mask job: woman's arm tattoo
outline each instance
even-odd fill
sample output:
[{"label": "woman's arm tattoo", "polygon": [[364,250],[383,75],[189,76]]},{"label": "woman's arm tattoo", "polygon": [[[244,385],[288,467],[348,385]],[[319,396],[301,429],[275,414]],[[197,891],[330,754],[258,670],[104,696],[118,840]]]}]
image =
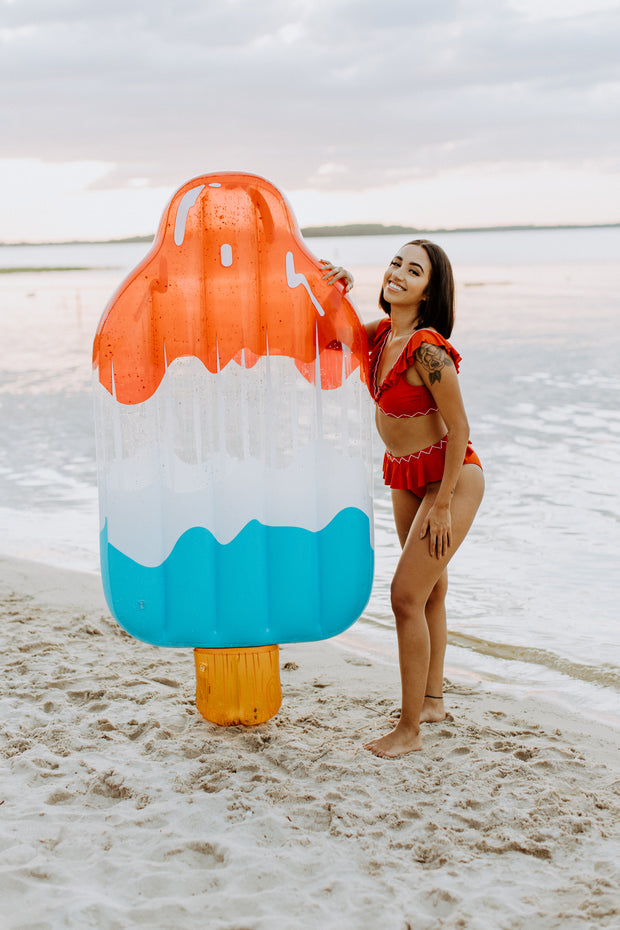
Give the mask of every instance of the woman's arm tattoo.
[{"label": "woman's arm tattoo", "polygon": [[453,367],[453,363],[449,355],[442,347],[429,344],[422,344],[415,352],[416,361],[429,373],[429,380],[431,385],[441,381],[442,370],[447,367]]}]

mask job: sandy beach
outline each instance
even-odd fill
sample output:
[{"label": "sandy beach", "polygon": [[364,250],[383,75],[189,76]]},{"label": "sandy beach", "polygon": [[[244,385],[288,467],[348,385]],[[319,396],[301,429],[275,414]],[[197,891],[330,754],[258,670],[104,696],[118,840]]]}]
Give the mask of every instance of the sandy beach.
[{"label": "sandy beach", "polygon": [[492,692],[475,682],[447,681],[450,719],[424,726],[424,750],[395,761],[378,760],[361,748],[364,739],[387,728],[398,707],[397,669],[355,653],[337,641],[281,647],[282,709],[271,722],[254,728],[219,728],[206,722],[195,709],[192,651],[160,650],[132,639],[108,615],[98,576],[2,558],[2,751],[0,893],[6,930],[173,928],[335,928],[399,930],[617,927],[620,921],[618,815],[620,787],[618,730],[540,702],[534,693],[522,699]]}]

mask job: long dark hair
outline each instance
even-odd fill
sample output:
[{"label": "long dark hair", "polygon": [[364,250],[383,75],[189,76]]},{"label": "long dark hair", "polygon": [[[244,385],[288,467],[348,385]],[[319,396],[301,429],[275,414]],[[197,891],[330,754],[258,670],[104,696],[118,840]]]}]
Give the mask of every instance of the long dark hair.
[{"label": "long dark hair", "polygon": [[[430,259],[431,271],[425,298],[420,306],[420,328],[431,327],[435,329],[446,338],[450,337],[454,324],[455,309],[454,282],[452,268],[449,260],[443,249],[431,241],[424,239],[418,239],[405,244],[422,246]],[[390,316],[392,307],[384,297],[382,288],[379,299],[379,306]]]}]

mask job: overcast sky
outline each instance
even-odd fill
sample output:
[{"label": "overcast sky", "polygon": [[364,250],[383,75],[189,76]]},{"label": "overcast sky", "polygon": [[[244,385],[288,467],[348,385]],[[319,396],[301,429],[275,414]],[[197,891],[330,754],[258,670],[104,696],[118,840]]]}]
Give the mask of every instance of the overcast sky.
[{"label": "overcast sky", "polygon": [[0,241],[126,236],[153,232],[171,194],[193,176],[220,170],[241,170],[265,176],[287,194],[301,225],[358,222],[397,223],[427,227],[526,223],[618,222],[620,213],[620,0],[142,0],[0,0],[0,68],[2,73],[0,175]]}]

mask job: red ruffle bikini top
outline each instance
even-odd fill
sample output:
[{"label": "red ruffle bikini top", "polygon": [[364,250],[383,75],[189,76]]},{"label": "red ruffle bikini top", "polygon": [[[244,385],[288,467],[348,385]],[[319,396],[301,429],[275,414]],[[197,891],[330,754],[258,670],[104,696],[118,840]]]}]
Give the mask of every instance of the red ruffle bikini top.
[{"label": "red ruffle bikini top", "polygon": [[370,387],[372,396],[384,414],[397,418],[421,416],[437,411],[437,407],[431,392],[423,385],[415,386],[408,383],[405,376],[407,369],[415,364],[415,351],[424,343],[441,346],[448,352],[458,373],[461,357],[448,341],[433,329],[421,329],[413,333],[397,360],[380,385],[377,382],[377,374],[391,324],[389,319],[380,321],[376,334],[373,348],[370,354]]}]

